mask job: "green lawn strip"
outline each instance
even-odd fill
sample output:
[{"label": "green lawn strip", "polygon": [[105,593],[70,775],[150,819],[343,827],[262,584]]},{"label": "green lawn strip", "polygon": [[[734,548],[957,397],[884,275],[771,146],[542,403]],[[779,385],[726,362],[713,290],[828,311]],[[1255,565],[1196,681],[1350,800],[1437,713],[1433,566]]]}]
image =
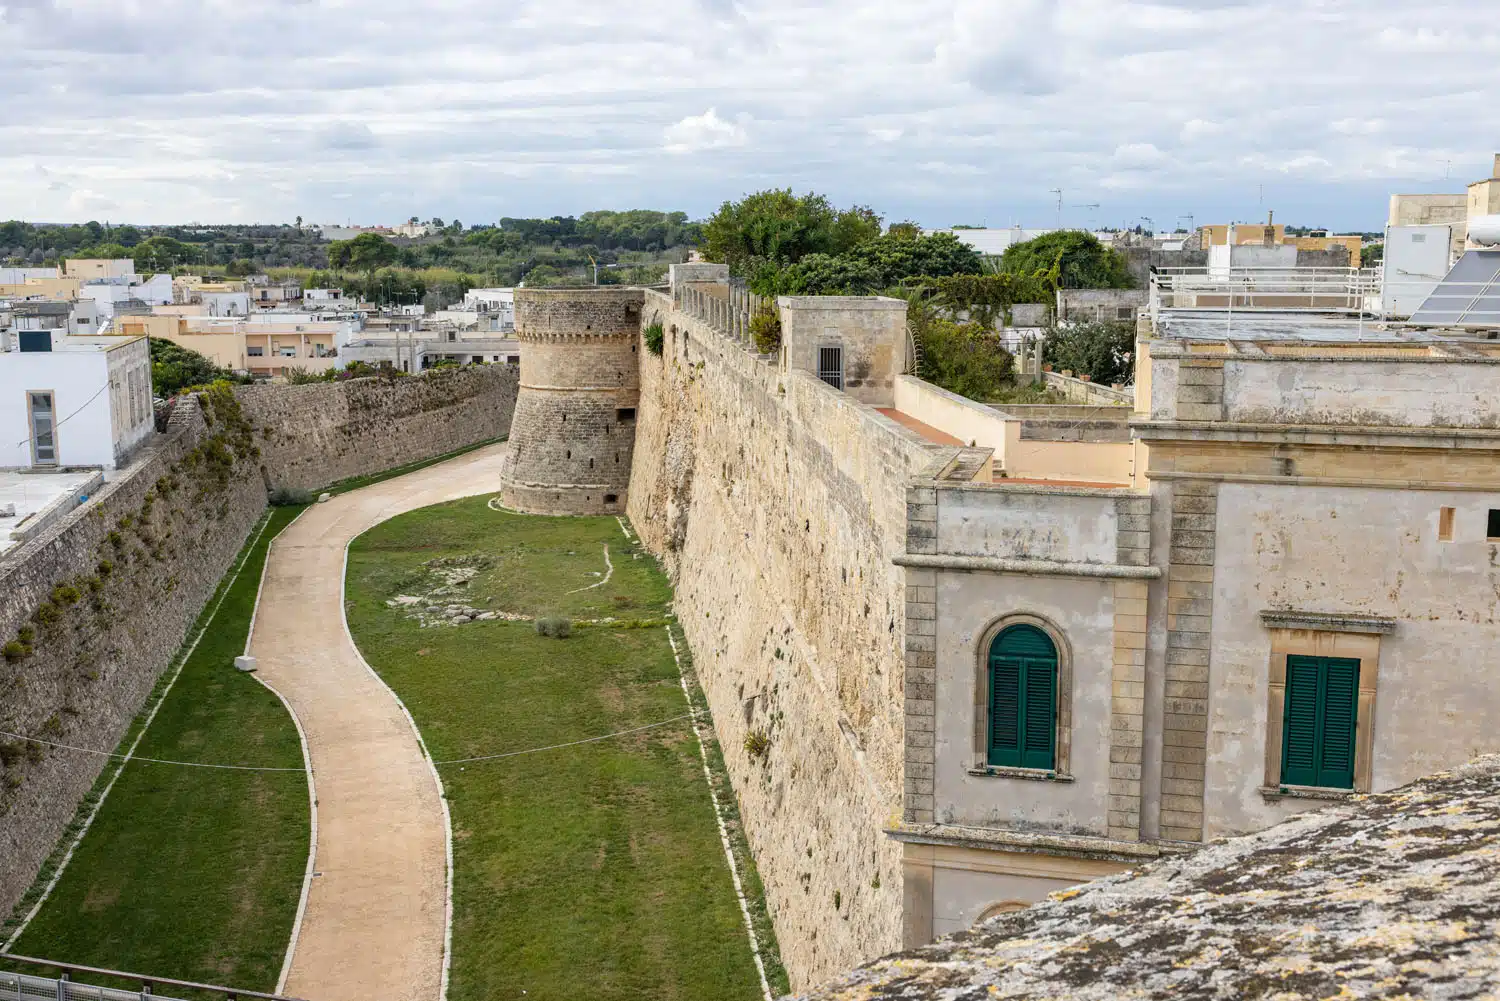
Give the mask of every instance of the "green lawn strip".
[{"label": "green lawn strip", "polygon": [[[657,728],[582,746],[440,768],[452,812],[455,871],[451,998],[602,999],[756,999],[759,984],[688,719]],[[426,627],[385,603],[399,594],[422,595],[433,586],[428,560],[480,559],[484,568],[464,589],[463,604],[502,611],[588,619],[663,620],[671,591],[653,560],[624,536],[614,518],[543,518],[493,511],[480,496],[400,515],[358,538],[349,552],[349,624],[364,655],[406,702],[437,761],[559,744],[667,720],[688,712],[665,629],[603,624],[576,627],[570,639],[540,637],[530,622],[487,621]],[[578,591],[602,580],[606,543],[615,569],[606,584]]]},{"label": "green lawn strip", "polygon": [[788,974],[781,960],[774,925],[765,900],[765,894],[741,819],[737,801],[722,754],[722,748],[713,729],[707,700],[698,679],[690,648],[679,624],[673,621],[670,625],[693,706],[703,724],[702,730],[710,777],[719,803],[731,850],[735,857],[746,903],[761,949],[763,966],[774,997],[780,997],[791,992]]},{"label": "green lawn strip", "polygon": [[[124,769],[53,892],[12,951],[67,962],[263,991],[274,989],[290,937],[307,858],[310,823],[306,777],[298,772],[254,772],[182,767],[131,760]],[[280,701],[252,677],[233,669],[233,658],[243,651],[269,542],[301,508],[271,508],[268,522],[135,752],[136,757],[301,769],[303,761],[295,725]]]},{"label": "green lawn strip", "polygon": [[395,467],[379,473],[347,478],[325,487],[321,490],[313,493],[327,492],[336,495],[419,470],[462,455],[480,448],[507,440],[506,435],[473,444],[436,456]]}]

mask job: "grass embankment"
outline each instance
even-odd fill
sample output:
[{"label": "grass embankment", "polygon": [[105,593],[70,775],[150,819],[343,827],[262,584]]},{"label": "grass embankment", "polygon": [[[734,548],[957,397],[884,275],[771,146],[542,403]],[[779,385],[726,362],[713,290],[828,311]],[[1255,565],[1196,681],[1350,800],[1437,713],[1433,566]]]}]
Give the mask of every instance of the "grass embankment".
[{"label": "grass embankment", "polygon": [[[496,998],[559,999],[755,999],[760,987],[688,719],[596,743],[440,768],[452,814],[455,874],[451,997],[456,1001]],[[480,496],[400,515],[363,535],[351,546],[347,581],[351,630],[364,655],[407,704],[437,762],[566,743],[676,718],[688,711],[663,621],[671,596],[665,576],[612,518],[533,518],[494,510]],[[498,620],[423,626],[416,616],[430,604],[570,618],[573,632],[566,640],[539,636],[532,622]],[[773,991],[787,990],[753,869],[742,851],[741,874],[762,924],[761,937]],[[391,607],[386,603],[400,596],[423,597],[421,604]],[[606,545],[614,572],[603,581]],[[606,616],[616,624],[583,624]]]},{"label": "grass embankment", "polygon": [[[132,762],[127,763],[55,888],[13,949],[17,954],[263,991],[274,990],[289,940],[302,885],[310,837],[307,780],[298,772],[249,772]],[[301,508],[273,508],[259,537],[253,532],[238,576],[222,583],[188,638],[207,626],[137,748],[136,757],[300,769],[304,765],[295,724],[277,697],[250,676],[233,669],[233,658],[243,652],[268,544]],[[118,765],[111,760],[31,895],[15,910],[17,919],[27,913]],[[174,662],[118,750],[127,749],[176,668]]]}]

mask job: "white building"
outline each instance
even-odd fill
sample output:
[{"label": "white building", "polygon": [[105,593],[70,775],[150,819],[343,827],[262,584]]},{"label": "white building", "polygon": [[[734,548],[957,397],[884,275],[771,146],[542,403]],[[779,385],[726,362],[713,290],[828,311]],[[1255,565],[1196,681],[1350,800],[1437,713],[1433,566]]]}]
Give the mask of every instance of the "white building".
[{"label": "white building", "polygon": [[930,233],[951,233],[984,256],[998,256],[1011,246],[1055,231],[1051,229],[1026,229],[1017,226],[1008,228],[944,229],[926,231]]},{"label": "white building", "polygon": [[79,289],[79,299],[92,299],[98,303],[101,318],[106,321],[114,317],[116,304],[135,299],[150,306],[171,304],[174,300],[173,285],[171,275],[166,273],[155,274],[148,279],[131,272],[123,276],[114,275],[86,281]]},{"label": "white building", "polygon": [[249,291],[232,290],[216,291],[202,290],[197,293],[204,308],[204,315],[215,317],[243,317],[250,313],[251,298]]},{"label": "white building", "polygon": [[0,354],[0,469],[44,469],[58,467],[92,467],[110,470],[126,462],[133,451],[153,432],[150,359],[147,339],[71,335],[53,330],[22,330],[4,336]]},{"label": "white building", "polygon": [[60,276],[57,268],[0,268],[0,285],[22,285],[32,279],[56,279]]}]

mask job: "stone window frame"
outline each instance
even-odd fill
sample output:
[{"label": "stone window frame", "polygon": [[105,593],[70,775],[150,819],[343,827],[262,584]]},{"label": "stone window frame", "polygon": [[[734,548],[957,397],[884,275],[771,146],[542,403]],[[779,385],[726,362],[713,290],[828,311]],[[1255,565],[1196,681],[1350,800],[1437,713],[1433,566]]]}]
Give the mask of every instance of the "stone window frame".
[{"label": "stone window frame", "polygon": [[[1062,781],[1072,781],[1071,764],[1071,743],[1073,688],[1073,652],[1063,630],[1049,618],[1030,612],[1011,612],[993,619],[981,634],[975,655],[972,696],[973,718],[973,735],[969,773],[975,775]],[[1057,654],[1056,723],[1054,766],[1051,770],[992,765],[988,763],[989,703],[989,652],[997,636],[1008,627],[1030,625],[1043,631],[1052,642]]]},{"label": "stone window frame", "polygon": [[[1378,689],[1381,636],[1394,632],[1395,620],[1371,616],[1345,616],[1322,613],[1268,611],[1261,611],[1261,620],[1270,633],[1270,652],[1267,681],[1267,720],[1262,793],[1267,797],[1300,796],[1315,798],[1340,797],[1372,791],[1375,708]],[[1355,761],[1352,789],[1330,789],[1287,785],[1281,782],[1287,661],[1289,656],[1308,656],[1356,659],[1360,664],[1356,706]]]}]

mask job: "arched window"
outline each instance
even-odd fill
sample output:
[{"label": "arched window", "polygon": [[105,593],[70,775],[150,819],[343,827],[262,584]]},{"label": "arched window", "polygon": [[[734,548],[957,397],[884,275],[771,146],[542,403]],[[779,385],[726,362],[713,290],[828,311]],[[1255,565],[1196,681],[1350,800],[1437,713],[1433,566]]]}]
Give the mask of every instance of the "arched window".
[{"label": "arched window", "polygon": [[988,659],[989,691],[989,725],[986,759],[989,765],[1051,770],[1056,768],[1056,749],[1058,694],[1058,651],[1051,638],[1041,629],[1031,624],[1017,624],[1004,629],[991,642]]}]

